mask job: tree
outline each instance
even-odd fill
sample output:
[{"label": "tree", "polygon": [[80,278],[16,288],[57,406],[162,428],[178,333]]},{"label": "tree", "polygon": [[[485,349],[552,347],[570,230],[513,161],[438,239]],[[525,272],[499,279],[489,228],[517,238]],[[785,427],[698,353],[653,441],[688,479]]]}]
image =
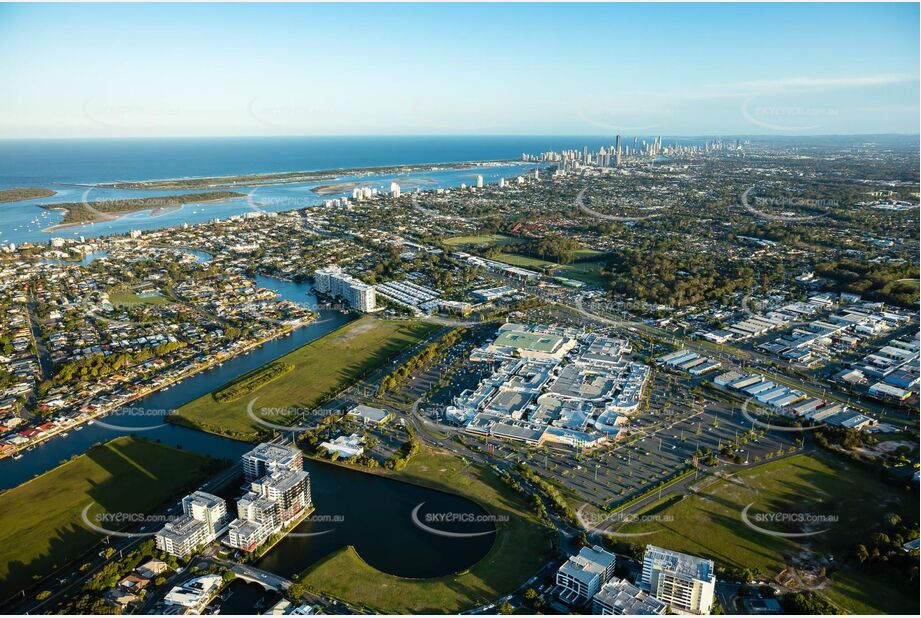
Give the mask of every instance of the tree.
[{"label": "tree", "polygon": [[514,613],[514,608],[507,600],[499,606],[499,612],[503,615],[510,615]]},{"label": "tree", "polygon": [[869,554],[865,545],[859,544],[856,548],[855,553],[856,557],[860,563],[864,563],[869,557]]}]

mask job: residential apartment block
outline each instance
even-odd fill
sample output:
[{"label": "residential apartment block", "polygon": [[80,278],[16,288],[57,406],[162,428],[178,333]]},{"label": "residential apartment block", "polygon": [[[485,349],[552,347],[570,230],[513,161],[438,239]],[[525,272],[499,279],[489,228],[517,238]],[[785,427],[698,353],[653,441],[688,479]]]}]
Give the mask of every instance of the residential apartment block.
[{"label": "residential apartment block", "polygon": [[252,551],[274,534],[290,524],[312,507],[312,500],[309,474],[303,470],[303,460],[301,452],[292,446],[264,443],[244,455],[243,459],[246,478],[250,481],[248,490],[237,502],[237,518],[230,523],[226,545],[248,552]]},{"label": "residential apartment block", "polygon": [[251,482],[261,477],[280,469],[286,469],[299,470],[303,469],[303,453],[297,448],[292,446],[268,443],[261,443],[252,450],[243,455],[243,464],[246,481]]},{"label": "residential apartment block", "polygon": [[331,297],[343,299],[353,309],[363,312],[373,311],[376,307],[376,293],[375,288],[347,274],[339,266],[329,266],[322,269],[316,270],[314,276],[314,286],[317,292]]},{"label": "residential apartment block", "polygon": [[583,547],[578,554],[570,557],[557,571],[556,580],[559,597],[564,601],[572,605],[580,605],[586,603],[600,590],[602,585],[612,578],[615,565],[615,556],[598,546]]},{"label": "residential apartment block", "polygon": [[647,545],[644,558],[640,587],[661,601],[666,602],[675,612],[703,615],[709,614],[712,606],[716,581],[713,561],[661,548],[651,545]]},{"label": "residential apartment block", "polygon": [[183,515],[165,525],[155,536],[156,548],[176,556],[184,556],[190,553],[197,547],[211,542],[227,529],[228,514],[225,501],[221,498],[205,492],[197,491],[182,499]]},{"label": "residential apartment block", "polygon": [[599,615],[665,615],[669,606],[666,603],[652,596],[638,587],[625,580],[615,578],[604,584],[592,598],[592,614]]}]

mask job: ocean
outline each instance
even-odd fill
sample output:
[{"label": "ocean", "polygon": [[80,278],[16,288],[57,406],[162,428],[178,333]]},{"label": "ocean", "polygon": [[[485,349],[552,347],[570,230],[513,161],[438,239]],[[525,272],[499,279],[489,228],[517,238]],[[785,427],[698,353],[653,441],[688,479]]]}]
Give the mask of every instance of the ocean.
[{"label": "ocean", "polygon": [[283,185],[275,187],[236,187],[240,192],[255,191],[251,199],[243,198],[205,205],[189,204],[168,212],[135,211],[114,221],[43,231],[61,220],[61,213],[39,207],[43,204],[165,195],[184,191],[140,191],[88,188],[93,183],[335,169],[431,163],[503,160],[517,161],[512,165],[474,170],[443,170],[410,176],[390,175],[361,176],[360,182],[387,190],[392,179],[400,183],[405,192],[414,188],[414,177],[425,176],[424,188],[451,187],[470,182],[480,172],[488,184],[502,177],[513,177],[533,167],[519,162],[522,154],[564,149],[595,149],[613,142],[613,137],[519,136],[471,137],[427,136],[423,137],[316,137],[260,138],[0,140],[0,188],[25,187],[46,187],[59,192],[51,198],[0,204],[0,244],[47,241],[53,237],[88,238],[136,230],[160,229],[183,223],[193,224],[216,218],[224,218],[250,210],[255,199],[271,203],[265,210],[283,210],[321,203],[326,199],[348,194],[318,195],[310,190],[319,183]]}]

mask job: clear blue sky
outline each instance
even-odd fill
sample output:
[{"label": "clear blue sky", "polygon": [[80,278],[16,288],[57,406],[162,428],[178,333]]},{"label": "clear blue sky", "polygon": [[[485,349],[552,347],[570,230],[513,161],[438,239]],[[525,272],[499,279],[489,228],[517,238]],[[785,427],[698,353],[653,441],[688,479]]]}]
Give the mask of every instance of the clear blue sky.
[{"label": "clear blue sky", "polygon": [[390,4],[357,5],[55,5],[0,5],[0,138],[147,136],[374,134],[600,134],[648,132],[669,135],[919,132],[919,8],[917,4],[702,5]]}]

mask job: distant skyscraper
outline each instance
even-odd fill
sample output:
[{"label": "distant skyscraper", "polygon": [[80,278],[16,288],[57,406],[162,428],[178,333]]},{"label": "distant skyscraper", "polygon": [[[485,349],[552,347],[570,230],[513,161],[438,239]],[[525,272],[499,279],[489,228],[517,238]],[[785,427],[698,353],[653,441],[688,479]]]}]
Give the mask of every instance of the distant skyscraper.
[{"label": "distant skyscraper", "polygon": [[484,181],[482,175],[477,175],[476,180],[476,187],[479,188],[483,188],[484,185]]},{"label": "distant skyscraper", "polygon": [[390,191],[393,197],[398,198],[400,197],[400,188],[399,184],[395,182],[391,182],[390,187]]},{"label": "distant skyscraper", "polygon": [[622,161],[621,136],[617,134],[615,142],[615,148],[616,152],[615,165],[619,167]]}]

